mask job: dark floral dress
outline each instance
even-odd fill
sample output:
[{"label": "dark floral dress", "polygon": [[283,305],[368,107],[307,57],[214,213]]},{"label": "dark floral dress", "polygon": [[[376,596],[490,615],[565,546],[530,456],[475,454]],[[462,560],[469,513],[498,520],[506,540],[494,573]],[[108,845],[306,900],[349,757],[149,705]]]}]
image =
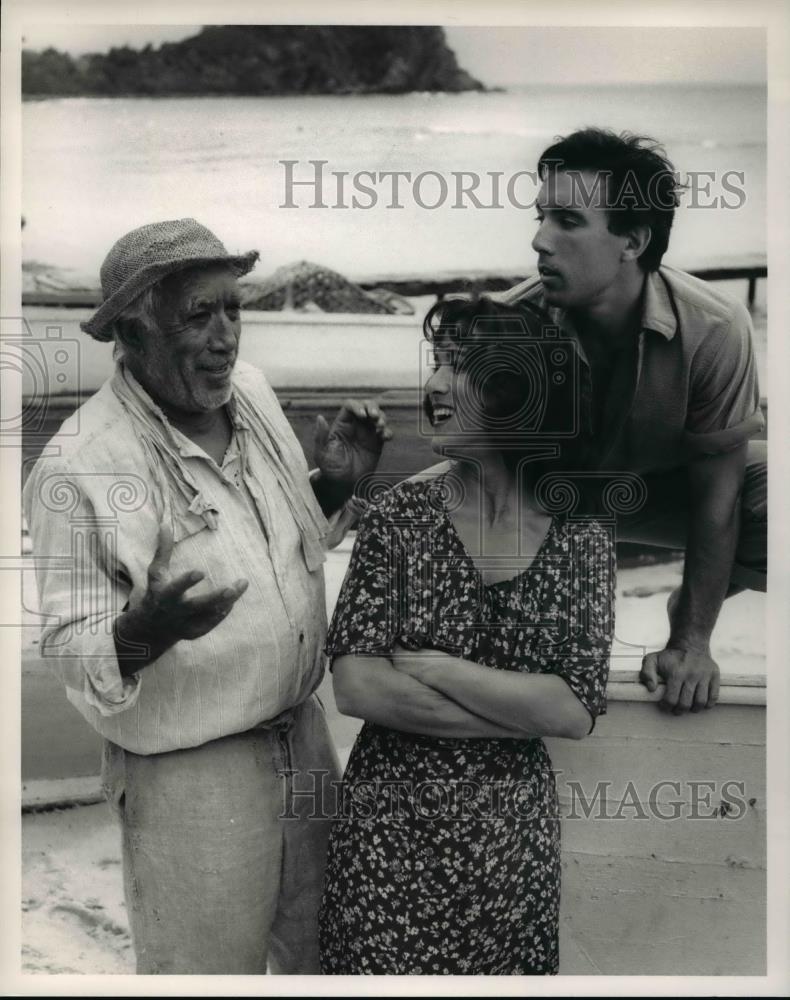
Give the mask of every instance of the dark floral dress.
[{"label": "dark floral dress", "polygon": [[[542,739],[439,738],[410,734],[366,722],[355,743],[345,772],[338,819],[333,825],[319,924],[322,972],[329,974],[550,974],[557,973],[560,881],[560,832],[556,788],[549,756]],[[397,642],[411,648],[436,648],[496,669],[555,673],[561,675],[594,718],[603,712],[613,620],[614,557],[610,535],[600,524],[555,518],[532,565],[511,580],[486,586],[449,518],[442,478],[398,485],[364,514],[328,635],[327,652],[332,658],[349,652],[386,656]]]}]

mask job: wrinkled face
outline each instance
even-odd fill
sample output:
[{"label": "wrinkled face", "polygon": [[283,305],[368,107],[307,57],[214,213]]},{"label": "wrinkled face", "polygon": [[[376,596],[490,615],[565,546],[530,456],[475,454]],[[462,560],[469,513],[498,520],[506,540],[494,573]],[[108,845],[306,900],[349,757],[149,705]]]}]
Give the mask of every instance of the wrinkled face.
[{"label": "wrinkled face", "polygon": [[536,203],[538,229],[531,245],[538,255],[538,267],[546,300],[550,305],[565,308],[586,308],[606,299],[621,276],[622,256],[628,241],[627,236],[609,232],[605,199],[599,176],[593,173],[582,171],[573,175],[562,171],[553,171],[543,182]]},{"label": "wrinkled face", "polygon": [[227,267],[219,266],[190,271],[174,277],[167,282],[157,329],[146,331],[139,348],[126,354],[134,374],[148,392],[165,410],[192,414],[217,410],[227,403],[231,394],[231,376],[237,357],[241,329],[239,288],[235,275]]}]

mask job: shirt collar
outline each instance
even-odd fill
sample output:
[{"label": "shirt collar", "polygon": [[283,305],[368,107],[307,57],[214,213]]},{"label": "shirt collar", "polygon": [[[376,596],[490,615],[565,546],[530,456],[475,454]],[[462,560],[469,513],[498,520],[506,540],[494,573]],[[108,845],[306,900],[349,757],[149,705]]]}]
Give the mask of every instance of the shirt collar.
[{"label": "shirt collar", "polygon": [[665,337],[668,341],[673,339],[677,331],[677,319],[672,304],[668,287],[658,270],[648,273],[645,285],[644,302],[642,320],[642,328],[656,331]]},{"label": "shirt collar", "polygon": [[249,431],[249,424],[239,412],[236,396],[235,384],[231,396],[227,404],[228,413],[235,430]]},{"label": "shirt collar", "polygon": [[[648,329],[659,333],[671,341],[677,332],[677,320],[672,304],[668,287],[658,271],[648,272],[645,284],[641,329]],[[546,305],[542,292],[539,297],[539,305],[549,316],[554,323],[573,336],[578,342],[578,336],[571,320],[563,309]]]}]

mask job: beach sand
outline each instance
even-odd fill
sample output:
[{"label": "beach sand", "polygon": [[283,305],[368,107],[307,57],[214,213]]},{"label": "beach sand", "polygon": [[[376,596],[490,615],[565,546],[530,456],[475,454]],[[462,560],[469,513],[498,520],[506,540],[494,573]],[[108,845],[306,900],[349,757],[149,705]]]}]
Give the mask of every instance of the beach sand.
[{"label": "beach sand", "polygon": [[123,897],[120,854],[120,831],[106,803],[92,805],[24,815],[22,822],[23,866],[22,899],[22,971],[28,973],[78,974],[122,974],[134,972],[134,959]]}]

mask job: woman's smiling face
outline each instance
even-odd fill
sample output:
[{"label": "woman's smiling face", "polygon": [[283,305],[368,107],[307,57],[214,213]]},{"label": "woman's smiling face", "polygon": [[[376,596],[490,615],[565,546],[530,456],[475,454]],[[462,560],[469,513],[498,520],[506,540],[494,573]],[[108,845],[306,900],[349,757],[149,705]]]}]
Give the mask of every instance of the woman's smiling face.
[{"label": "woman's smiling face", "polygon": [[[458,444],[474,435],[479,445],[480,433],[485,431],[482,426],[475,426],[476,421],[470,419],[478,408],[470,405],[471,381],[466,372],[457,368],[459,348],[451,339],[444,338],[433,344],[433,370],[425,385],[424,408],[434,432],[431,443],[434,450],[439,452],[446,444]],[[463,415],[459,422],[459,410]]]},{"label": "woman's smiling face", "polygon": [[492,453],[500,454],[506,464],[526,447],[531,452],[545,438],[544,425],[552,382],[550,367],[559,363],[546,357],[555,342],[544,337],[545,316],[518,305],[506,305],[485,297],[478,299],[450,299],[436,304],[427,314],[423,324],[425,337],[432,353],[432,370],[424,385],[424,413],[431,424],[432,449],[449,457],[451,446],[458,457],[475,452],[478,459]]}]

